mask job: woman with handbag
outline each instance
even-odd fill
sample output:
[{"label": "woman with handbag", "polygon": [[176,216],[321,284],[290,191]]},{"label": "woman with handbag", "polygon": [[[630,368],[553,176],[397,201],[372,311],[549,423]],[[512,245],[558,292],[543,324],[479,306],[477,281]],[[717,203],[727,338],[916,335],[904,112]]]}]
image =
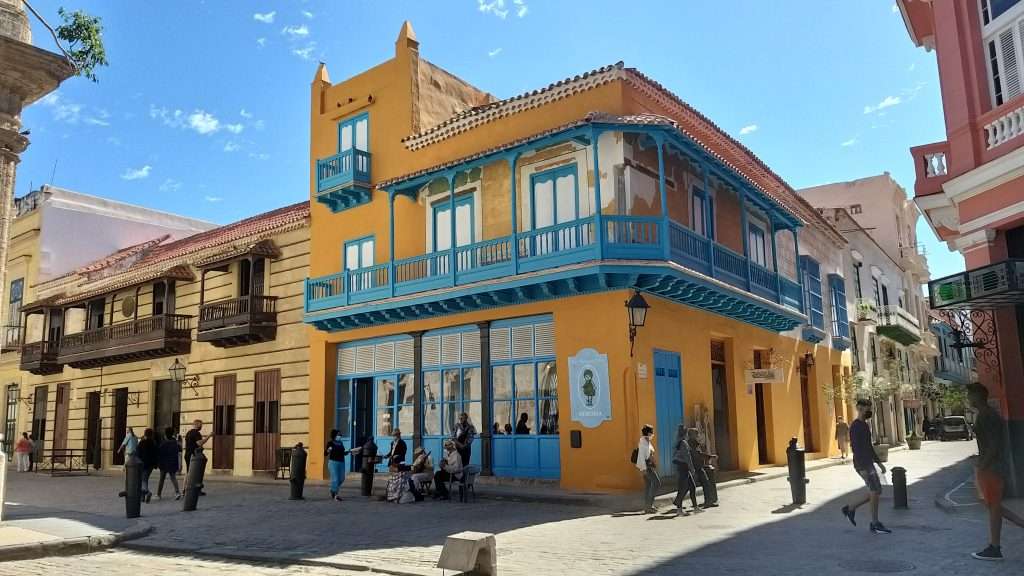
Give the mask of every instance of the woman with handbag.
[{"label": "woman with handbag", "polygon": [[635,466],[643,475],[645,488],[644,493],[644,512],[649,514],[658,512],[654,507],[655,492],[660,482],[656,469],[656,452],[653,440],[654,428],[650,425],[643,425],[641,435],[636,452]]},{"label": "woman with handbag", "polygon": [[680,423],[677,429],[675,452],[672,460],[677,469],[677,492],[674,502],[678,516],[688,516],[689,512],[685,511],[683,507],[683,499],[689,494],[694,513],[702,510],[697,505],[696,486],[693,476],[695,470],[688,440],[688,431],[684,424]]}]

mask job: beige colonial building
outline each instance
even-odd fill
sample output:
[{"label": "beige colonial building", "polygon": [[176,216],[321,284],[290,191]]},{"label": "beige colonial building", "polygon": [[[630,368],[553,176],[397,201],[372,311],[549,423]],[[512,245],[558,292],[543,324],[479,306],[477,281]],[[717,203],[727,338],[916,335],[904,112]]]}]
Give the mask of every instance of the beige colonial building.
[{"label": "beige colonial building", "polygon": [[[303,282],[308,273],[309,245],[309,207],[306,201],[177,240],[167,233],[157,234],[34,286],[34,299],[21,307],[21,347],[18,362],[21,371],[15,417],[18,431],[32,430],[41,443],[44,467],[50,464],[48,457],[71,449],[71,457],[59,458],[58,465],[120,466],[124,457],[115,452],[129,427],[140,436],[146,428],[184,432],[195,418],[205,421],[204,433],[215,435],[206,447],[212,470],[241,475],[275,469],[277,448],[308,441],[308,341],[302,320]],[[186,377],[175,379],[170,367],[183,366]]]}]

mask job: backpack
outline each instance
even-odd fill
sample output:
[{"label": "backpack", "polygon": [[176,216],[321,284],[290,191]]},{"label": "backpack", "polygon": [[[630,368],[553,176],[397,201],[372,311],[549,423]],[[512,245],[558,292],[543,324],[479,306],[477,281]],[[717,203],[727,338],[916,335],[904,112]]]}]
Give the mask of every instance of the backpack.
[{"label": "backpack", "polygon": [[633,464],[637,464],[638,460],[639,451],[638,448],[634,448],[631,454],[630,458],[630,462]]}]

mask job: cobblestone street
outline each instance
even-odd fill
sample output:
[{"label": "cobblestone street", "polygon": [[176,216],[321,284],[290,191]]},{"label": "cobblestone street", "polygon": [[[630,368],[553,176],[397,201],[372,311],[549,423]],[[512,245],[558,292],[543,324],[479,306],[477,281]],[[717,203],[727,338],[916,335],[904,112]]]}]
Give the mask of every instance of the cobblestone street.
[{"label": "cobblestone street", "polygon": [[[629,512],[611,514],[587,507],[498,501],[484,498],[473,504],[433,503],[398,506],[349,497],[343,504],[330,501],[314,486],[306,502],[288,502],[286,484],[270,486],[212,482],[198,512],[185,514],[175,500],[154,501],[144,508],[144,520],[156,527],[151,536],[124,545],[180,553],[180,557],[148,556],[148,551],[99,553],[86,556],[0,564],[0,574],[39,573],[49,568],[109,575],[135,573],[140,564],[155,572],[185,569],[194,574],[246,572],[245,565],[190,559],[191,553],[283,561],[314,561],[343,566],[362,565],[430,573],[446,535],[467,529],[497,533],[501,574],[675,574],[714,566],[719,574],[855,574],[885,572],[916,574],[1019,574],[1020,550],[1024,550],[1024,532],[1008,525],[1004,533],[1008,562],[993,566],[976,562],[967,555],[985,542],[985,525],[981,507],[968,507],[952,515],[935,506],[934,499],[969,476],[968,458],[974,451],[974,442],[927,443],[922,451],[892,453],[889,465],[907,467],[912,509],[894,512],[890,498],[883,499],[882,518],[895,532],[890,536],[873,536],[866,530],[867,510],[862,508],[860,527],[851,527],[837,512],[843,498],[862,487],[859,480],[846,465],[811,472],[807,504],[798,510],[788,506],[790,488],[784,479],[770,480],[722,491],[722,507],[687,519],[672,515],[642,516]],[[117,478],[52,478],[21,475],[13,478],[7,495],[16,516],[58,512],[52,509],[78,509],[101,514],[123,514],[122,502],[116,497]],[[262,565],[245,573],[276,574],[285,568]],[[291,566],[287,573],[318,573],[315,568]]]}]

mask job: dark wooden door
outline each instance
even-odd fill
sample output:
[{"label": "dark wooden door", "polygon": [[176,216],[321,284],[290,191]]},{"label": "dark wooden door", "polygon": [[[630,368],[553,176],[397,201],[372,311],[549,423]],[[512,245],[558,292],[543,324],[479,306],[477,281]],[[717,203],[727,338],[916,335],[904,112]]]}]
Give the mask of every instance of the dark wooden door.
[{"label": "dark wooden door", "polygon": [[[769,452],[768,432],[767,428],[768,422],[768,418],[764,384],[759,382],[754,384],[755,390],[755,403],[757,434],[758,458],[759,464],[768,464],[771,462]],[[762,351],[754,351],[754,369],[764,368],[766,363],[762,356]]]},{"label": "dark wooden door", "polygon": [[32,434],[35,446],[33,459],[38,463],[45,449],[48,395],[48,386],[43,385],[35,387],[33,397]]},{"label": "dark wooden door", "polygon": [[115,390],[112,438],[113,462],[114,465],[123,465],[125,457],[123,451],[117,451],[127,432],[128,400],[128,388],[119,388]]},{"label": "dark wooden door", "polygon": [[213,457],[213,469],[233,469],[235,438],[236,374],[215,376],[214,382]]},{"label": "dark wooden door", "polygon": [[729,394],[725,363],[712,362],[711,373],[714,406],[713,408],[715,448],[718,456],[717,463],[720,470],[732,470],[736,468],[732,452],[732,441],[730,433]]},{"label": "dark wooden door", "polygon": [[253,470],[276,470],[276,451],[280,444],[280,370],[273,370],[255,372],[253,461]]},{"label": "dark wooden door", "polygon": [[86,449],[87,463],[97,469],[101,467],[101,452],[100,433],[102,425],[100,417],[101,397],[99,392],[89,392],[87,396]]},{"label": "dark wooden door", "polygon": [[70,398],[70,383],[62,383],[57,385],[56,391],[55,402],[54,430],[52,448],[54,450],[62,450],[67,448],[68,430],[68,422]]},{"label": "dark wooden door", "polygon": [[804,447],[807,452],[815,452],[815,446],[811,416],[810,392],[809,387],[809,367],[806,361],[802,359],[799,364],[801,393],[802,413],[804,441]]},{"label": "dark wooden door", "polygon": [[171,380],[159,380],[155,384],[154,415],[153,427],[159,438],[163,436],[167,428],[173,428],[176,434],[180,433],[181,425],[180,421],[181,409],[181,385]]}]

